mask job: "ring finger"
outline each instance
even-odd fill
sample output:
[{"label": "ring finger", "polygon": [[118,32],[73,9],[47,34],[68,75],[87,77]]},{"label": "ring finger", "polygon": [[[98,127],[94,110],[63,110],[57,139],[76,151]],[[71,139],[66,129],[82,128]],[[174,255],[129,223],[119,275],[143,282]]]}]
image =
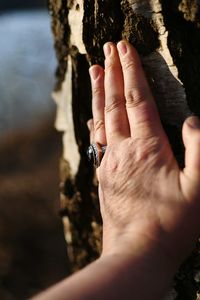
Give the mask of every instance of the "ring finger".
[{"label": "ring finger", "polygon": [[98,143],[101,145],[106,145],[106,135],[105,130],[104,111],[105,101],[104,80],[104,71],[102,67],[98,65],[94,65],[89,69],[91,79],[92,89],[92,103],[93,121],[94,137],[94,141],[92,142]]}]

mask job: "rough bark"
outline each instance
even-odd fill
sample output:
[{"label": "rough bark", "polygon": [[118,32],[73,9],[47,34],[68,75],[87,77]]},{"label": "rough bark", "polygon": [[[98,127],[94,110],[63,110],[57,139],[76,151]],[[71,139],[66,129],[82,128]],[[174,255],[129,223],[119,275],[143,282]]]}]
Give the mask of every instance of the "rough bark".
[{"label": "rough bark", "polygon": [[[49,5],[52,16],[52,23],[58,60],[57,83],[54,96],[58,106],[56,125],[57,129],[63,132],[64,151],[61,166],[61,203],[69,254],[73,270],[80,268],[97,257],[101,249],[101,222],[97,194],[97,188],[92,168],[88,164],[86,156],[86,150],[89,143],[88,133],[86,122],[91,116],[91,97],[88,67],[95,62],[103,65],[102,45],[107,41],[116,42],[123,38],[129,40],[139,51],[150,84],[157,103],[164,127],[168,135],[174,152],[181,166],[183,167],[183,145],[181,139],[181,126],[185,118],[192,113],[200,116],[200,0],[194,0],[70,0],[49,0]],[[183,266],[176,277],[174,290],[170,299],[198,299],[200,276],[199,268],[200,264],[200,258],[198,254],[200,248],[198,243],[193,254]]]}]

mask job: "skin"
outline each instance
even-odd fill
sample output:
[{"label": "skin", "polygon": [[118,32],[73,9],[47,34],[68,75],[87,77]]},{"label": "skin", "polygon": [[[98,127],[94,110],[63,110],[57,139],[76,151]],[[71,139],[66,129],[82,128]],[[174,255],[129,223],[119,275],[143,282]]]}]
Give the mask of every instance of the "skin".
[{"label": "skin", "polygon": [[101,257],[88,267],[34,299],[89,299],[135,299],[139,300],[150,299],[162,299],[166,292],[173,276],[181,262],[187,257],[199,235],[200,225],[200,122],[197,117],[191,117],[186,120],[183,126],[183,139],[185,147],[185,170],[180,170],[174,157],[170,146],[161,124],[155,103],[143,71],[139,57],[135,49],[127,41],[122,41],[117,44],[109,43],[104,44],[105,62],[105,70],[97,65],[90,67],[93,97],[93,120],[89,121],[88,125],[90,129],[91,141],[108,146],[105,155],[97,172],[99,183],[99,194],[101,210],[103,221],[103,249]]}]

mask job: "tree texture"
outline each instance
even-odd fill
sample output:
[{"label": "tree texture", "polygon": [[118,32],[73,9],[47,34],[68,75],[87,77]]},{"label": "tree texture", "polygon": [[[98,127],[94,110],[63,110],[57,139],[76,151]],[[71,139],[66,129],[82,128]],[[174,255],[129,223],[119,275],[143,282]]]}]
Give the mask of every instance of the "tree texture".
[{"label": "tree texture", "polygon": [[[102,48],[104,43],[108,41],[117,42],[122,39],[126,39],[134,45],[141,56],[142,62],[159,110],[162,122],[170,140],[175,155],[181,167],[184,167],[183,155],[184,150],[181,138],[181,127],[185,118],[192,114],[200,115],[200,0],[77,0],[49,0],[49,7],[52,17],[52,25],[58,62],[57,74],[57,83],[53,95],[58,107],[57,111],[56,128],[63,133],[63,141],[64,149],[61,164],[61,214],[62,214],[72,271],[77,270],[96,258],[101,250],[101,221],[97,193],[97,183],[92,168],[87,161],[86,150],[89,144],[89,138],[86,123],[91,116],[91,91],[88,70],[89,66],[95,63],[103,65],[104,59]],[[200,299],[198,293],[200,286],[200,269],[199,242],[193,253],[181,267],[174,281],[174,287],[168,299],[187,300]]]}]

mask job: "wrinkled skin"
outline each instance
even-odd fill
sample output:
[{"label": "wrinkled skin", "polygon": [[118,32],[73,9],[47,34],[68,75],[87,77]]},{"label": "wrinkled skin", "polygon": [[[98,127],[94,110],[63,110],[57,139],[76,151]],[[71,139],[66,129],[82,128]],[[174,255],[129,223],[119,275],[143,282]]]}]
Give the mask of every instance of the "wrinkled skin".
[{"label": "wrinkled skin", "polygon": [[200,228],[200,189],[199,185],[200,177],[200,120],[194,116],[186,120],[183,127],[183,140],[186,148],[185,157],[185,169],[180,171],[160,122],[158,113],[141,65],[139,58],[135,49],[125,41],[120,41],[117,46],[108,42],[104,47],[105,57],[105,71],[98,65],[92,66],[90,70],[92,81],[93,103],[93,119],[88,122],[91,135],[91,142],[107,145],[106,152],[97,171],[99,183],[99,194],[103,224],[103,249],[101,257],[87,267],[33,299],[37,300],[63,299],[77,300],[123,300],[159,300],[163,299],[170,285],[173,276],[182,260],[187,256],[199,234]]},{"label": "wrinkled skin", "polygon": [[186,148],[185,159],[185,170],[180,170],[162,127],[154,100],[143,71],[139,57],[135,49],[128,42],[120,41],[117,46],[111,42],[104,45],[105,61],[105,70],[97,65],[90,67],[93,97],[93,119],[88,122],[92,141],[107,146],[106,152],[97,173],[99,182],[99,193],[103,224],[103,255],[111,253],[124,253],[134,251],[135,241],[145,247],[144,251],[148,251],[148,247],[155,246],[162,250],[171,262],[179,264],[187,256],[198,236],[200,231],[200,147],[200,123],[198,117],[191,117],[186,120],[183,126],[183,140]]}]

